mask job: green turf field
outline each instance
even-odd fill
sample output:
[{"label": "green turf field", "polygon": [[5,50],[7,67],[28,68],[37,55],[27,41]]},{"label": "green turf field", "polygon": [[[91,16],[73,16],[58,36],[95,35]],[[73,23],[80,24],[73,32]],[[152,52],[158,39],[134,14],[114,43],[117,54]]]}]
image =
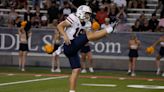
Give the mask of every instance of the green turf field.
[{"label": "green turf field", "polygon": [[[136,71],[137,75],[136,77],[131,77],[126,74],[126,71],[102,71],[98,70],[94,73],[81,74],[79,79],[78,82],[77,88],[77,92],[164,92],[164,87],[163,89],[164,83],[164,77],[154,75],[156,74],[152,72],[137,72]],[[72,70],[68,69],[64,69],[63,68],[62,73],[51,73],[49,68],[41,67],[28,67],[26,71],[21,73],[17,67],[0,67],[0,92],[68,92],[69,88],[68,81],[68,77]],[[131,88],[127,87],[128,85],[132,86],[137,85],[147,87],[145,88]]]}]

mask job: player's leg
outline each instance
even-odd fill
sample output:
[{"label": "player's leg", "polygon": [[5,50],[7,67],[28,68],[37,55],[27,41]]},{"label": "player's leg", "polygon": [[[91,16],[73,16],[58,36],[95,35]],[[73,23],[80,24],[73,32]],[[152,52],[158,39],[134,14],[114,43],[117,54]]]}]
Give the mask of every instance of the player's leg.
[{"label": "player's leg", "polygon": [[75,91],[76,89],[76,85],[78,77],[80,72],[80,68],[76,68],[72,70],[72,73],[69,80],[70,87],[70,91],[73,90]]},{"label": "player's leg", "polygon": [[112,27],[108,27],[108,28],[100,30],[101,31],[91,32],[90,31],[86,33],[87,35],[87,37],[89,41],[93,41],[98,40],[102,38],[113,31],[113,28]]},{"label": "player's leg", "polygon": [[78,53],[72,56],[67,56],[69,60],[72,70],[72,73],[69,80],[70,88],[70,92],[75,92],[76,86],[77,81],[78,77],[79,74],[81,69],[80,70],[81,67],[80,62],[80,58],[78,54]]}]

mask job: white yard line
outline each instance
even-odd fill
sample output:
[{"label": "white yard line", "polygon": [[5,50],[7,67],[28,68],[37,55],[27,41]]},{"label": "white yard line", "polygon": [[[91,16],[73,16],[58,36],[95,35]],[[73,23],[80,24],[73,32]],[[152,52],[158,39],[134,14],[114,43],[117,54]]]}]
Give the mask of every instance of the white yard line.
[{"label": "white yard line", "polygon": [[127,87],[136,88],[149,89],[164,89],[164,86],[152,85],[127,85]]},{"label": "white yard line", "polygon": [[0,86],[4,86],[18,84],[26,83],[35,82],[49,80],[58,79],[67,78],[69,76],[61,76],[59,77],[55,77],[43,78],[39,79],[27,80],[23,81],[11,82],[5,83],[1,83]]},{"label": "white yard line", "polygon": [[116,87],[118,85],[112,84],[89,84],[85,83],[80,85],[85,86],[93,86],[106,87]]}]

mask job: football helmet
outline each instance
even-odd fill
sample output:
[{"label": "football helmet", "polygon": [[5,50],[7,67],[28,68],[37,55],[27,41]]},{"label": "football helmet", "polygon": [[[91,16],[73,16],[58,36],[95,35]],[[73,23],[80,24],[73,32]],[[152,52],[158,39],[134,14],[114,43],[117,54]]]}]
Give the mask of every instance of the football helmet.
[{"label": "football helmet", "polygon": [[89,13],[91,14],[92,12],[91,8],[89,6],[85,5],[82,5],[78,7],[76,12],[76,16],[81,19],[83,20],[87,20],[85,19],[89,20],[91,18],[86,18],[86,15],[84,14]]}]

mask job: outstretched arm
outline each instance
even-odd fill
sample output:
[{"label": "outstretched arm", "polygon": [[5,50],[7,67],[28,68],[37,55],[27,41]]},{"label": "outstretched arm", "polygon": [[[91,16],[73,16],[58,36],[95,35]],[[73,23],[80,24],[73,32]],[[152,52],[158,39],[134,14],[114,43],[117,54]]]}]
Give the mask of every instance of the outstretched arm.
[{"label": "outstretched arm", "polygon": [[158,40],[154,42],[152,46],[155,47],[162,41],[162,38],[159,38]]}]

